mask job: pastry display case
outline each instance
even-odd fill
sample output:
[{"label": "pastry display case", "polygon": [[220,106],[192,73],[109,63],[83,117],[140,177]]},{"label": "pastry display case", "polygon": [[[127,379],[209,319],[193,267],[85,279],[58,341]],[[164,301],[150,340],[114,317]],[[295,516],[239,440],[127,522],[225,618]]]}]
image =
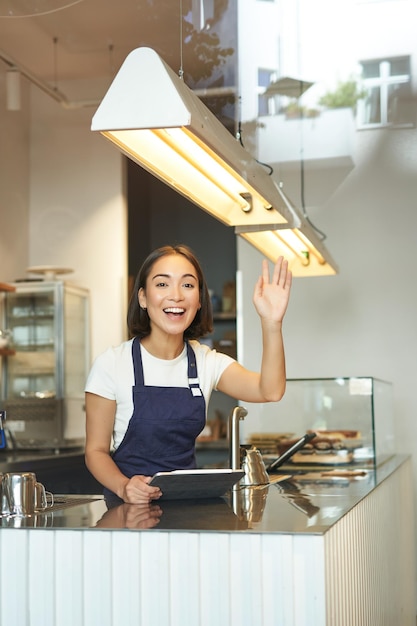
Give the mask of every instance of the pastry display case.
[{"label": "pastry display case", "polygon": [[3,350],[1,361],[1,409],[6,410],[5,432],[9,447],[21,449],[34,449],[75,447],[83,445],[85,436],[84,387],[89,365],[89,294],[87,290],[60,280],[36,280],[13,283],[13,289],[0,293],[0,311],[1,327],[9,330],[8,351]]},{"label": "pastry display case", "polygon": [[310,442],[292,456],[287,463],[288,467],[298,467],[311,469],[331,466],[342,467],[374,467],[382,463],[395,454],[393,420],[393,409],[392,384],[372,377],[348,377],[344,378],[314,379],[288,379],[285,397],[274,406],[273,415],[262,416],[263,431],[248,433],[248,443],[259,448],[266,458],[274,458],[280,455],[306,432],[314,431],[316,435]]}]

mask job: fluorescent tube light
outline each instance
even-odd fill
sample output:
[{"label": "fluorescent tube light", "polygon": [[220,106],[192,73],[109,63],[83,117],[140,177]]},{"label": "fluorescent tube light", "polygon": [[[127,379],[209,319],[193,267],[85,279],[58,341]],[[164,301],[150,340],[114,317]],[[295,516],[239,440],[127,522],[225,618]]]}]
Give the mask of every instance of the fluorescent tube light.
[{"label": "fluorescent tube light", "polygon": [[[281,224],[255,225],[247,227],[239,226],[235,227],[235,232],[247,241],[273,262],[282,254],[289,262],[289,266],[294,276],[305,277],[336,274],[338,270],[337,265],[331,257],[317,233],[304,216],[299,215],[300,224],[294,228],[285,228]],[[295,211],[296,210],[289,198],[282,191],[282,196],[288,207]]]},{"label": "fluorescent tube light", "polygon": [[251,156],[163,60],[151,48],[138,48],[129,54],[115,78],[92,120],[92,131],[99,131],[119,148],[122,152],[200,207],[227,225],[245,225],[277,222],[292,227],[299,224],[298,217],[284,201],[279,188],[263,167],[256,162]]},{"label": "fluorescent tube light", "polygon": [[271,224],[265,229],[254,227],[249,229],[236,227],[235,232],[247,241],[273,262],[281,255],[285,257],[294,276],[303,277],[333,275],[337,273],[337,265],[331,257],[323,244],[310,227],[305,223],[299,228],[287,229]]}]

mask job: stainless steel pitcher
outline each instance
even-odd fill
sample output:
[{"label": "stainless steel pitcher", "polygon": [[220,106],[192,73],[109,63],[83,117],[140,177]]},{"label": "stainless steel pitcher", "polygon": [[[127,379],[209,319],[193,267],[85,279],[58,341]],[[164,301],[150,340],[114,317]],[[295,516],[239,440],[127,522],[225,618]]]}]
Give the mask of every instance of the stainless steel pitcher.
[{"label": "stainless steel pitcher", "polygon": [[242,462],[242,469],[246,472],[240,482],[246,486],[255,485],[267,485],[270,481],[261,453],[255,446],[247,450]]},{"label": "stainless steel pitcher", "polygon": [[230,467],[233,469],[243,469],[245,473],[244,477],[239,481],[241,485],[249,486],[252,485],[267,485],[270,481],[262,456],[259,450],[254,447],[247,449],[242,461],[241,457],[243,451],[240,446],[239,429],[239,421],[244,419],[247,414],[247,410],[243,407],[237,406],[232,412],[229,417],[229,447]]},{"label": "stainless steel pitcher", "polygon": [[7,473],[2,475],[1,486],[1,511],[2,515],[23,517],[33,515],[37,512],[43,511],[53,504],[53,497],[50,493],[51,500],[48,504],[47,493],[43,484],[37,481],[36,476],[33,472],[20,472],[18,473]]}]

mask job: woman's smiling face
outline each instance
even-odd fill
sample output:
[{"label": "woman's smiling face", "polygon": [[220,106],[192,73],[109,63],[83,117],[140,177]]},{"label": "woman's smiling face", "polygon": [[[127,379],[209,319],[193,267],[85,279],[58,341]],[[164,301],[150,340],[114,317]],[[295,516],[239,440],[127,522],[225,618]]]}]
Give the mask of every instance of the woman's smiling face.
[{"label": "woman's smiling face", "polygon": [[141,288],[138,295],[139,303],[142,308],[146,308],[151,322],[151,331],[157,328],[169,334],[183,334],[193,321],[197,312],[201,308],[199,284],[196,270],[190,261],[181,254],[165,255],[158,259],[151,268],[146,283],[146,290]]}]

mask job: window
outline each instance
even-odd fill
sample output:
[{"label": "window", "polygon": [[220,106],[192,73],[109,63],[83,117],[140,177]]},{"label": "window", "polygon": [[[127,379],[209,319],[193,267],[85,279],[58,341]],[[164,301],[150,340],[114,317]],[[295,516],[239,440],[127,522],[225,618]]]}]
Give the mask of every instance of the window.
[{"label": "window", "polygon": [[413,121],[411,99],[410,68],[410,57],[397,57],[393,58],[366,61],[362,61],[362,81],[367,93],[366,97],[359,103],[358,111],[359,125],[363,127],[375,127],[393,125],[400,126],[411,125]]},{"label": "window", "polygon": [[262,68],[258,68],[258,116],[263,116],[270,115],[275,113],[275,109],[273,99],[264,95],[264,93],[268,86],[275,80],[276,72],[272,70]]}]

